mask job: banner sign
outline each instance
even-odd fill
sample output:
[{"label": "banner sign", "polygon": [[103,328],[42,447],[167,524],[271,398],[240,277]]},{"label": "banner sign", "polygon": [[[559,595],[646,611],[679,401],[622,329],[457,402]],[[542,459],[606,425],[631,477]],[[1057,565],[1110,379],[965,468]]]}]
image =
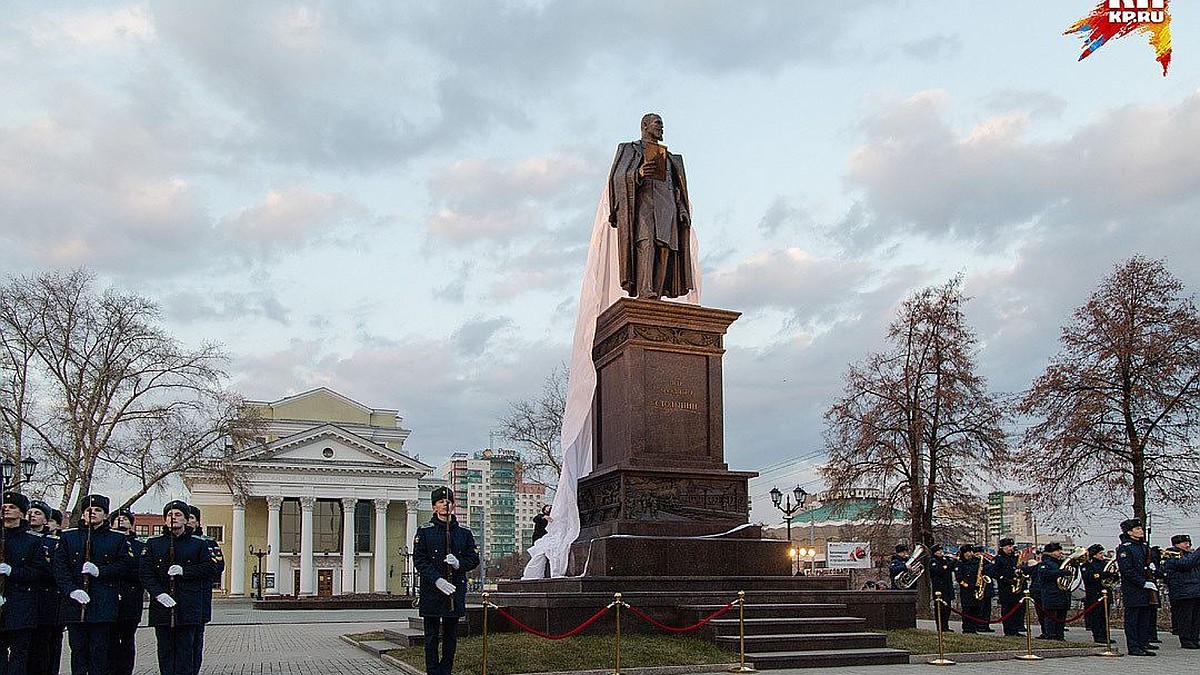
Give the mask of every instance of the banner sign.
[{"label": "banner sign", "polygon": [[869,542],[826,542],[826,568],[853,569],[868,569],[873,567]]}]

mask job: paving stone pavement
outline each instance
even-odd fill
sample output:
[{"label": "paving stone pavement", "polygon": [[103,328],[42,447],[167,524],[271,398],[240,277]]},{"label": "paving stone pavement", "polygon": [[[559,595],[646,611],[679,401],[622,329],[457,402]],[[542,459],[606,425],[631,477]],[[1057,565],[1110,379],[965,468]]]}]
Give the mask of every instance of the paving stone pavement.
[{"label": "paving stone pavement", "polygon": [[[416,610],[308,611],[254,611],[246,601],[233,600],[214,603],[214,622],[207,627],[203,675],[399,675],[399,671],[339,639],[342,634],[378,630],[404,623]],[[1092,656],[1048,659],[1032,662],[1013,660],[959,664],[946,671],[955,675],[1076,675],[1081,670],[1126,675],[1155,675],[1193,671],[1200,667],[1200,651],[1180,650],[1177,638],[1163,631],[1159,658],[1126,657],[1117,659]],[[925,664],[763,671],[771,675],[818,675],[825,672],[835,675],[918,675],[947,670]],[[136,675],[158,674],[154,630],[144,627],[138,630]],[[1068,633],[1069,642],[1085,641],[1087,632],[1077,627]],[[69,651],[64,645],[64,658],[60,673],[69,673]],[[1121,652],[1124,647],[1123,634],[1116,630],[1114,637]],[[932,628],[932,622],[920,622],[922,628]]]}]

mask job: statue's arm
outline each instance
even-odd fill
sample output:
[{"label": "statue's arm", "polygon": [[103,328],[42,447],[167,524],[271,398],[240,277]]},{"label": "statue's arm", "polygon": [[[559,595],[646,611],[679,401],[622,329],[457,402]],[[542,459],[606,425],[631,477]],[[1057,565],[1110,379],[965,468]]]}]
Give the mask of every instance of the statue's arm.
[{"label": "statue's arm", "polygon": [[681,155],[673,154],[670,156],[674,160],[676,177],[677,183],[675,193],[680,223],[686,226],[690,226],[691,222],[690,205],[690,200],[688,196],[686,177],[682,157]]}]

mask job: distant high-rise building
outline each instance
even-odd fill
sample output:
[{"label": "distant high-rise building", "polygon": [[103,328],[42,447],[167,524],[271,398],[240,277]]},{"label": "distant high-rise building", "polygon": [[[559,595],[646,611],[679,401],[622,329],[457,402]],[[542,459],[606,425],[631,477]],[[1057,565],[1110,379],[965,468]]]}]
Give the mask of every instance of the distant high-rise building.
[{"label": "distant high-rise building", "polygon": [[458,496],[456,511],[459,521],[470,528],[475,535],[485,560],[491,560],[523,551],[530,545],[533,527],[532,519],[545,500],[546,485],[525,481],[519,454],[515,450],[489,448],[475,452],[473,456],[463,452],[454,453],[439,471]]}]

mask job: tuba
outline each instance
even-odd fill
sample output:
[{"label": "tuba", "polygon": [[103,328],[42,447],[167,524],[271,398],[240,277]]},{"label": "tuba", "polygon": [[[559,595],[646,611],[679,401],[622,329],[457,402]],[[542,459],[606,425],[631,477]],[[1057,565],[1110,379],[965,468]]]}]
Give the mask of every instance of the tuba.
[{"label": "tuba", "polygon": [[1083,575],[1082,571],[1083,565],[1087,558],[1088,552],[1086,548],[1079,548],[1070,555],[1064,559],[1061,565],[1061,570],[1067,570],[1071,572],[1070,576],[1065,575],[1058,577],[1055,581],[1058,588],[1065,592],[1072,592],[1078,589],[1082,585],[1083,579]]},{"label": "tuba", "polygon": [[1029,562],[1036,556],[1036,547],[1030,546],[1022,550],[1018,557],[1014,571],[1011,589],[1013,595],[1021,595],[1024,589],[1030,580]]},{"label": "tuba", "polygon": [[922,544],[918,544],[911,555],[906,564],[906,569],[901,572],[896,576],[895,581],[897,587],[903,589],[910,589],[918,581],[925,571],[926,558],[928,557],[929,553],[928,549]]},{"label": "tuba", "polygon": [[1115,556],[1110,554],[1101,572],[1101,582],[1103,586],[1110,589],[1118,585],[1120,578],[1120,574],[1118,564]]}]

